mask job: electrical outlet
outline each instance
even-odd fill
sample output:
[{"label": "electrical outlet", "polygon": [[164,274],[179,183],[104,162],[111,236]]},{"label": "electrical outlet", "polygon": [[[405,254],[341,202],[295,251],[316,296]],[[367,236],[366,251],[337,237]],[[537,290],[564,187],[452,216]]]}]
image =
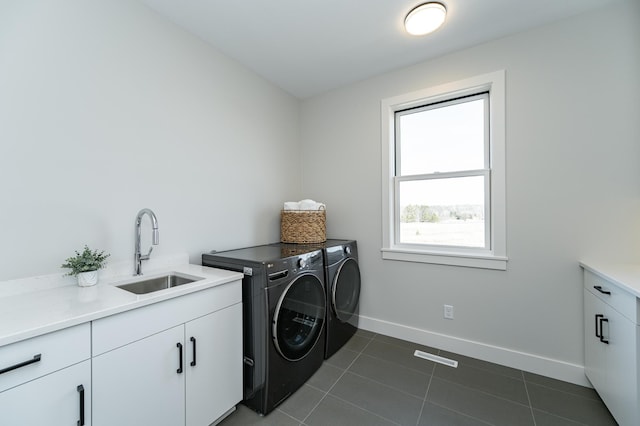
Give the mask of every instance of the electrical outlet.
[{"label": "electrical outlet", "polygon": [[447,319],[454,319],[454,307],[451,305],[446,305],[445,303],[444,308],[444,318]]}]

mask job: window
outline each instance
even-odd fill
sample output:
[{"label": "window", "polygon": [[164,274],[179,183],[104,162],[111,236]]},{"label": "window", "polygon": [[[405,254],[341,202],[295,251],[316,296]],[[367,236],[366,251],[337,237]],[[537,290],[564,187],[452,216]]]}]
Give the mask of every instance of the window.
[{"label": "window", "polygon": [[505,227],[504,104],[504,72],[501,71],[436,87],[382,101],[383,189],[383,259],[423,262],[506,270]]}]

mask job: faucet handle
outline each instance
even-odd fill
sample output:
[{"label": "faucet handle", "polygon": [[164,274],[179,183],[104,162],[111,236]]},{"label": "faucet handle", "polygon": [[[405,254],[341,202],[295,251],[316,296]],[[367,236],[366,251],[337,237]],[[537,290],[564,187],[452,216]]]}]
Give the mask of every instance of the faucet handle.
[{"label": "faucet handle", "polygon": [[146,255],[142,255],[140,256],[140,260],[148,260],[153,249],[153,246],[151,246],[147,254]]}]

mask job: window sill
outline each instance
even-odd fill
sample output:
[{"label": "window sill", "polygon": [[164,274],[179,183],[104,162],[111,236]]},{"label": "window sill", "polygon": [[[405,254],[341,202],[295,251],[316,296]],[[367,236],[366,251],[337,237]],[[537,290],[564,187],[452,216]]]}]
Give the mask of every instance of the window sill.
[{"label": "window sill", "polygon": [[389,260],[412,262],[446,265],[497,270],[507,270],[507,257],[486,255],[488,256],[445,253],[438,253],[416,250],[398,249],[382,248],[382,259]]}]

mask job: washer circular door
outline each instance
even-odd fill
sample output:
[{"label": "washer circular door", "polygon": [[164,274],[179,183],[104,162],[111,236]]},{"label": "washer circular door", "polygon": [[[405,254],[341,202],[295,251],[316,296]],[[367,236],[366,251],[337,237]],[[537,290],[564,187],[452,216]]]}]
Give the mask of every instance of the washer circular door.
[{"label": "washer circular door", "polygon": [[305,274],[294,279],[287,287],[279,299],[274,316],[273,325],[273,338],[277,351],[286,359],[290,361],[297,361],[305,357],[313,348],[321,336],[326,313],[326,298],[322,283],[315,275]]},{"label": "washer circular door", "polygon": [[332,284],[331,293],[332,310],[335,316],[342,322],[348,322],[357,312],[361,284],[360,271],[356,260],[352,258],[348,258],[339,266]]}]

